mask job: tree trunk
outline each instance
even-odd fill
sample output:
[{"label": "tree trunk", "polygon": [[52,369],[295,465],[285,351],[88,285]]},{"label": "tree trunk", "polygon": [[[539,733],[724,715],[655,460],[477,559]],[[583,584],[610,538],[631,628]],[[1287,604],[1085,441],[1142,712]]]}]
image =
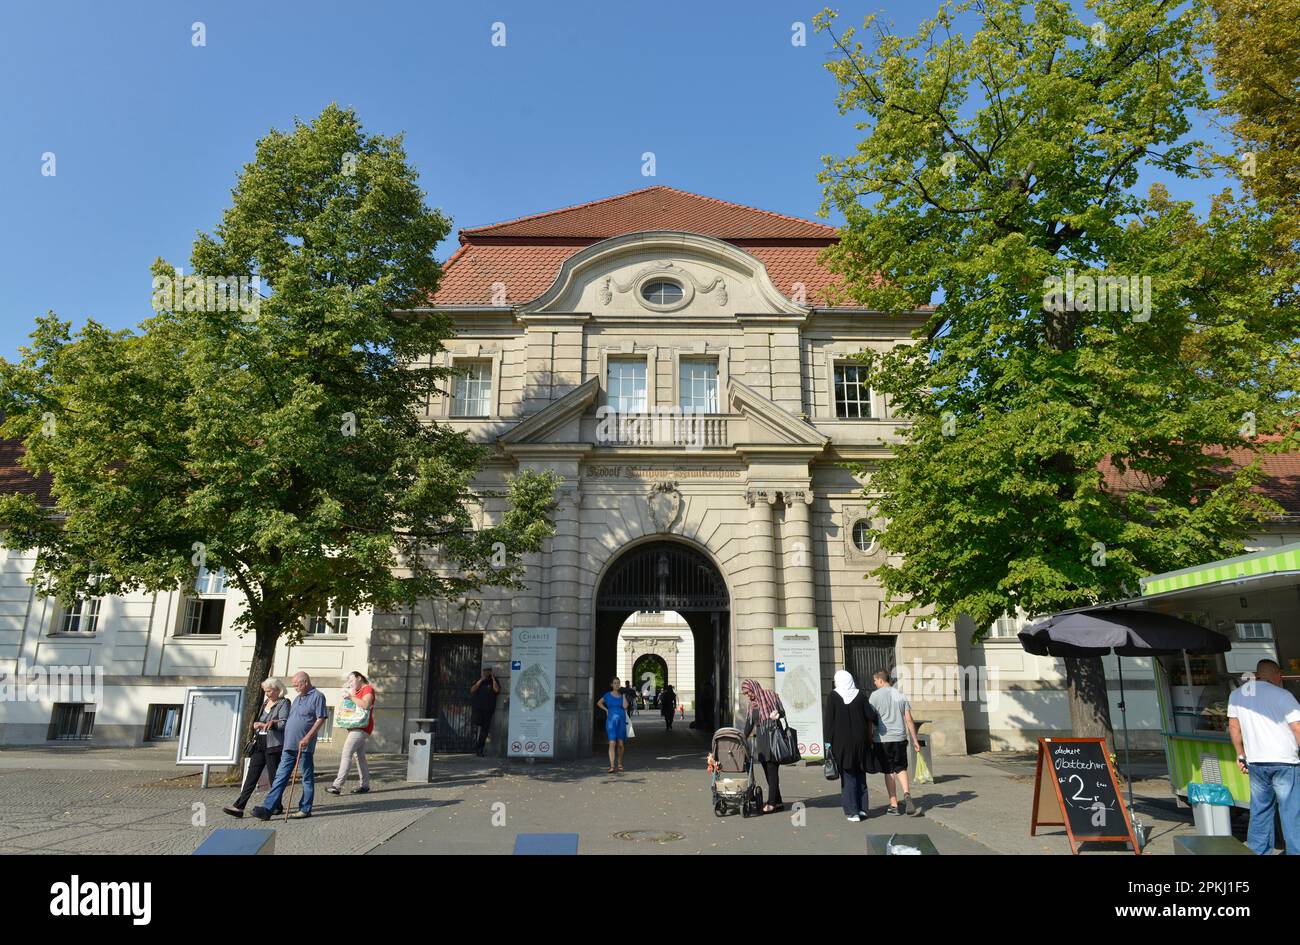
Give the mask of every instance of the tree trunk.
[{"label": "tree trunk", "polygon": [[1115,749],[1114,735],[1109,710],[1109,701],[1103,665],[1100,657],[1065,657],[1065,663],[1072,734],[1076,737],[1104,737],[1112,753]]},{"label": "tree trunk", "polygon": [[[245,690],[243,716],[241,722],[239,743],[241,750],[252,734],[252,723],[260,712],[263,700],[261,685],[272,673],[275,650],[280,634],[280,625],[266,626],[258,624],[255,633],[255,645]],[[235,776],[241,775],[243,768],[243,756],[229,773]]]}]

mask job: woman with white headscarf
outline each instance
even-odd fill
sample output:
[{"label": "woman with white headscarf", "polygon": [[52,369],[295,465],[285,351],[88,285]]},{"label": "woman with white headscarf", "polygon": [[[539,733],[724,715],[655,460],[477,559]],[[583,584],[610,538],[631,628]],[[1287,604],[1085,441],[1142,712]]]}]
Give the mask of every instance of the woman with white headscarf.
[{"label": "woman with white headscarf", "polygon": [[835,673],[835,690],[827,697],[824,721],[825,749],[834,759],[841,774],[842,796],[842,808],[849,822],[859,822],[867,817],[867,791],[865,770],[870,751],[876,715],[867,698],[856,688],[852,675],[844,669]]}]

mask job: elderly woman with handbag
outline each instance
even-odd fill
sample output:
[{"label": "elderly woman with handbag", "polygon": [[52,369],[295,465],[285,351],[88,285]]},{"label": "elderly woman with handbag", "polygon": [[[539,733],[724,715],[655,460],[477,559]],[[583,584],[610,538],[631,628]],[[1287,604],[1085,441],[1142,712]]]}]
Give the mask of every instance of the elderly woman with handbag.
[{"label": "elderly woman with handbag", "polygon": [[339,795],[350,770],[352,758],[356,757],[359,770],[360,785],[351,793],[364,794],[370,792],[370,777],[365,752],[366,741],[374,726],[373,711],[375,692],[364,675],[355,671],[349,674],[339,707],[335,710],[335,725],[349,731],[343,745],[338,773],[332,784],[326,788],[329,793]]},{"label": "elderly woman with handbag", "polygon": [[[285,688],[279,678],[271,677],[261,683],[264,699],[263,707],[252,724],[252,737],[244,752],[249,759],[249,765],[241,793],[234,803],[223,807],[223,811],[232,816],[242,818],[246,806],[257,786],[263,770],[268,771],[268,777],[273,777],[279,766],[283,744],[284,729],[289,714],[290,702],[285,696]],[[283,813],[282,808],[272,813]]]}]

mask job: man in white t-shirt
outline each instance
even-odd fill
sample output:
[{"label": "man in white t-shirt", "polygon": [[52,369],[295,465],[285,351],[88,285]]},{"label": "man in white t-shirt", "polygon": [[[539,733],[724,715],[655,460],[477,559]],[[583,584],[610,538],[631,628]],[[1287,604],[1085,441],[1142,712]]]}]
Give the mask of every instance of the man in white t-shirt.
[{"label": "man in white t-shirt", "polygon": [[1279,664],[1271,660],[1260,660],[1253,678],[1230,694],[1228,709],[1228,729],[1237,754],[1237,765],[1250,777],[1251,805],[1247,844],[1253,852],[1262,855],[1272,852],[1275,840],[1274,811],[1279,813],[1288,854],[1300,856],[1300,705],[1292,694],[1281,687],[1282,677]]}]

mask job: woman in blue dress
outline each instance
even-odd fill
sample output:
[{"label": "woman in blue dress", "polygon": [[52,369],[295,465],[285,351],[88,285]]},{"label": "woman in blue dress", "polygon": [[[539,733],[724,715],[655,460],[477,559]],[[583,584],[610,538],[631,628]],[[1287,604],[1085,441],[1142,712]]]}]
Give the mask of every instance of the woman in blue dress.
[{"label": "woman in blue dress", "polygon": [[609,773],[623,770],[622,758],[624,753],[627,727],[627,699],[621,690],[622,684],[620,678],[616,677],[610,682],[610,690],[598,700],[597,705],[606,715],[605,724],[606,732],[609,743]]}]

